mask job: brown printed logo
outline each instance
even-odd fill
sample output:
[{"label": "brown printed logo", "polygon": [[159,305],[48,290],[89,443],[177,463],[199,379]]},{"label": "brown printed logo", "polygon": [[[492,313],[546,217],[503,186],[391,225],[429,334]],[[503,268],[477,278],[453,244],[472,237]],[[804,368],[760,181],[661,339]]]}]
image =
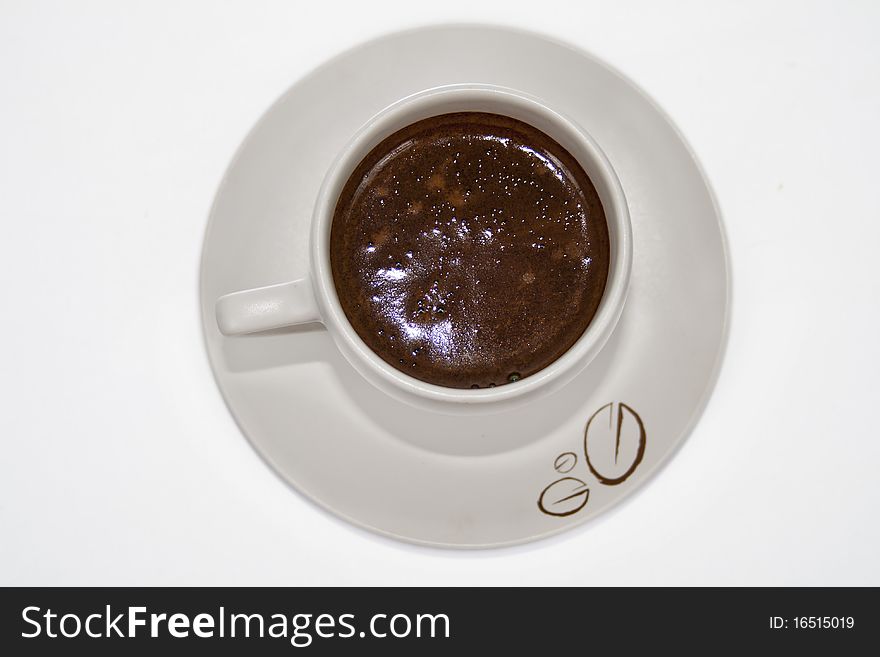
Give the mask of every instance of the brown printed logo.
[{"label": "brown printed logo", "polygon": [[[647,441],[645,427],[639,415],[628,404],[611,402],[601,407],[587,421],[584,433],[583,453],[587,471],[602,485],[609,486],[619,485],[629,478],[638,467],[644,457]],[[586,506],[590,493],[588,483],[571,475],[577,465],[578,455],[573,452],[564,452],[555,458],[554,469],[565,476],[549,484],[541,493],[537,502],[539,510],[548,515],[562,517],[572,515]]]}]

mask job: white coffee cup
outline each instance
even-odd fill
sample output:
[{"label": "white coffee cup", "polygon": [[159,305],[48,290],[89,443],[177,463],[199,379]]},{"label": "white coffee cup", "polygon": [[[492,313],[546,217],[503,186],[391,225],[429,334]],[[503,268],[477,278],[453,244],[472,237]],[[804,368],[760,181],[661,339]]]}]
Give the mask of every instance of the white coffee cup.
[{"label": "white coffee cup", "polygon": [[[583,369],[598,354],[614,330],[625,303],[632,264],[632,238],[629,214],[623,190],[610,162],[593,139],[581,128],[536,98],[514,90],[483,84],[461,84],[428,89],[400,100],[375,115],[354,136],[333,163],[324,180],[316,202],[311,225],[309,274],[301,279],[223,295],[216,303],[217,324],[223,335],[235,336],[313,322],[322,323],[347,361],[369,382],[397,399],[440,412],[501,411],[561,387]],[[396,131],[419,120],[446,113],[469,111],[487,112],[505,115],[528,123],[556,140],[578,161],[593,182],[605,211],[610,241],[610,262],[605,291],[596,313],[583,335],[559,358],[541,370],[518,381],[493,388],[473,389],[448,388],[418,380],[389,365],[367,346],[351,326],[339,302],[331,271],[329,246],[331,225],[338,197],[352,171],[372,148]]]}]

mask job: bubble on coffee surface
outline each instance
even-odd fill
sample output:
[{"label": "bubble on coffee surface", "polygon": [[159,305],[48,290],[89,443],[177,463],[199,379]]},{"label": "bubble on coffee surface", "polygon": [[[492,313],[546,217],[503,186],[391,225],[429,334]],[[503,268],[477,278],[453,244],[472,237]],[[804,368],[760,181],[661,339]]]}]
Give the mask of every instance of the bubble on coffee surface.
[{"label": "bubble on coffee surface", "polygon": [[456,388],[487,388],[515,382],[542,369],[564,353],[587,327],[603,294],[609,261],[607,228],[601,204],[589,179],[570,154],[540,131],[510,118],[478,113],[462,113],[425,119],[389,137],[370,152],[353,173],[339,198],[331,232],[331,267],[340,302],[351,324],[369,347],[390,364],[423,381]]}]

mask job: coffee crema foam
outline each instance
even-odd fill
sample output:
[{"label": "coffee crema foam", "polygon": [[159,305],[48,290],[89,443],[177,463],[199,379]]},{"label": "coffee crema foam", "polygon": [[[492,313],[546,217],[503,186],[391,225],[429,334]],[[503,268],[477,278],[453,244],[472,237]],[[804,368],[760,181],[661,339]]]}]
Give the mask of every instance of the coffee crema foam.
[{"label": "coffee crema foam", "polygon": [[389,136],[369,152],[352,173],[338,199],[331,229],[330,258],[336,291],[347,318],[363,341],[388,364],[422,381],[453,388],[493,387],[528,377],[555,361],[583,334],[597,310],[605,288],[610,258],[608,230],[604,210],[593,184],[577,161],[548,135],[521,121],[495,114],[468,112],[436,116],[413,124]]}]

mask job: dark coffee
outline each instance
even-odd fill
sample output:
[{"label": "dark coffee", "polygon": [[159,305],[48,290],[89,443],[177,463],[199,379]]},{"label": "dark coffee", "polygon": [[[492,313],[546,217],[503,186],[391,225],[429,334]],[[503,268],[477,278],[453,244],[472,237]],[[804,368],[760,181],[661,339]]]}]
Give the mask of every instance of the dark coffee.
[{"label": "dark coffee", "polygon": [[387,137],[365,157],[350,176],[338,200],[331,229],[330,258],[336,290],[345,315],[364,342],[387,363],[420,380],[452,388],[490,387],[512,382],[538,372],[565,353],[589,325],[603,296],[609,265],[609,237],[604,211],[594,186],[578,162],[548,135],[521,121],[494,114],[466,112],[438,116],[419,121]]}]

